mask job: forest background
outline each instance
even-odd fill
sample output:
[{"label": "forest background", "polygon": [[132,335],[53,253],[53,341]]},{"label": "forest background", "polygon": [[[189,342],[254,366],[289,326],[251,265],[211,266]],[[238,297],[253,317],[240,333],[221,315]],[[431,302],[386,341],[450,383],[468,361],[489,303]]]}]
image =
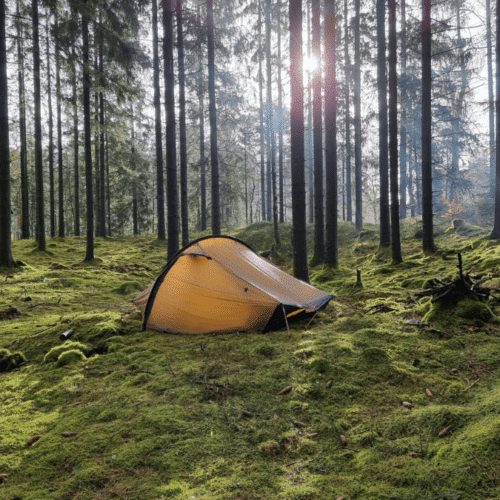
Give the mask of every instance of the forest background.
[{"label": "forest background", "polygon": [[[493,225],[495,172],[492,11],[489,0],[484,3],[451,0],[434,3],[428,23],[424,18],[431,2],[325,2],[304,2],[300,28],[292,25],[297,7],[276,2],[255,2],[185,3],[132,1],[94,2],[3,2],[5,10],[9,117],[11,224],[13,238],[35,237],[43,250],[46,237],[87,234],[87,260],[93,259],[93,236],[157,233],[162,241],[169,234],[169,257],[189,238],[189,231],[235,227],[261,220],[275,221],[275,238],[279,247],[279,224],[303,213],[299,226],[305,231],[305,220],[316,225],[313,264],[325,260],[335,264],[336,220],[354,221],[359,230],[365,221],[381,223],[380,244],[385,247],[391,242],[390,203],[397,204],[398,218],[417,217],[424,212],[466,216],[475,222]],[[294,114],[290,76],[296,64],[301,64],[303,115]],[[432,98],[422,100],[425,51],[422,40],[429,40],[432,53]],[[293,123],[303,124],[304,159],[293,164]],[[300,31],[303,57],[291,42]],[[422,119],[426,103],[430,108],[430,125]],[[422,136],[424,128],[432,132],[432,146]],[[395,133],[389,155],[389,127]],[[7,206],[4,200],[1,219],[6,221]],[[395,173],[389,190],[389,170]]]}]

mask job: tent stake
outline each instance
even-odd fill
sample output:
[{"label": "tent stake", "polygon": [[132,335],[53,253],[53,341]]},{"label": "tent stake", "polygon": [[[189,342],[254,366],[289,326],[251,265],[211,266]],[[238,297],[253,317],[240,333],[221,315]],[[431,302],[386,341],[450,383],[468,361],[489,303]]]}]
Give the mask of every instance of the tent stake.
[{"label": "tent stake", "polygon": [[285,309],[283,303],[282,305],[281,303],[283,312],[286,325],[288,333],[288,336],[290,340],[291,338],[291,333],[289,328],[289,324],[288,323],[286,314]]},{"label": "tent stake", "polygon": [[318,311],[315,311],[315,312],[313,316],[307,325],[306,324],[305,330],[307,330],[309,326],[314,319]]}]

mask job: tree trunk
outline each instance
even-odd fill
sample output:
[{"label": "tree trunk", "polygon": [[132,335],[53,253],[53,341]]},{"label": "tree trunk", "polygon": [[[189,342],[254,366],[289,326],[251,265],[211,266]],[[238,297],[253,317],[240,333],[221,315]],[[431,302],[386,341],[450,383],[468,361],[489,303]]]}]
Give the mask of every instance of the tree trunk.
[{"label": "tree trunk", "polygon": [[76,82],[77,78],[77,64],[74,46],[72,50],[72,55],[74,67],[73,86],[73,124],[74,146],[74,197],[75,209],[74,232],[75,236],[80,236],[80,193],[79,154],[79,141],[78,118],[78,111],[77,86]]},{"label": "tree trunk", "polygon": [[166,152],[167,158],[166,162],[167,176],[167,194],[168,258],[170,259],[179,251],[179,225],[178,202],[177,170],[176,159],[175,107],[174,87],[173,40],[172,20],[174,7],[173,0],[166,0],[163,4],[163,40],[164,62],[165,97],[166,119]]},{"label": "tree trunk", "polygon": [[186,119],[185,79],[184,58],[183,24],[182,23],[182,2],[177,2],[177,40],[178,60],[179,102],[179,128],[180,162],[180,180],[181,196],[182,246],[189,244],[189,225],[188,202],[187,156]]},{"label": "tree trunk", "polygon": [[11,241],[11,207],[10,184],[10,160],[9,137],[8,100],[7,54],[6,40],[5,21],[6,15],[5,0],[0,0],[0,267],[13,267],[15,264],[12,254]]},{"label": "tree trunk", "polygon": [[312,0],[312,51],[317,63],[317,67],[313,75],[313,128],[314,150],[314,219],[315,223],[314,242],[314,253],[312,261],[313,266],[318,264],[324,260],[324,224],[323,191],[323,169],[322,120],[322,108],[321,45],[320,10],[320,0]]},{"label": "tree trunk", "polygon": [[262,220],[266,221],[266,180],[264,154],[264,141],[263,96],[263,85],[262,62],[261,30],[262,21],[261,8],[261,0],[258,0],[258,50],[259,68],[258,72],[259,86],[259,108],[260,130],[259,128],[260,136],[260,162],[261,170],[260,168],[261,178],[261,210]]},{"label": "tree trunk", "polygon": [[385,4],[386,0],[377,0],[376,4],[377,22],[377,62],[379,113],[379,160],[380,204],[380,236],[379,241],[380,247],[386,247],[390,245],[391,239],[389,197],[388,156],[388,128],[387,103],[386,51],[385,16]]},{"label": "tree trunk", "polygon": [[307,254],[305,193],[304,158],[304,124],[303,67],[302,44],[302,0],[289,0],[290,42],[290,75],[291,97],[291,170],[292,196],[294,276],[304,281],[309,282]]},{"label": "tree trunk", "polygon": [[206,194],[206,169],[205,146],[205,136],[204,121],[205,117],[204,106],[204,91],[203,64],[200,64],[200,85],[199,89],[200,125],[200,181],[201,203],[201,230],[204,231],[207,229],[207,217]]},{"label": "tree trunk", "polygon": [[[500,0],[496,0],[496,103],[496,152],[500,151]],[[500,240],[500,154],[496,154],[495,205],[495,209],[494,226],[490,238]]]},{"label": "tree trunk", "polygon": [[137,171],[136,157],[135,142],[135,129],[134,124],[135,120],[134,116],[133,105],[131,107],[131,145],[132,143],[131,152],[131,168],[133,172],[132,187],[132,213],[133,231],[133,235],[139,235],[138,218],[138,211],[137,188],[137,178],[138,180]]},{"label": "tree trunk", "polygon": [[406,202],[407,181],[407,113],[406,109],[408,100],[407,92],[406,55],[406,8],[405,4],[406,0],[401,0],[401,23],[402,27],[401,44],[402,44],[401,51],[401,103],[402,107],[401,114],[400,141],[400,183],[399,187],[400,209],[400,218],[405,219],[407,215],[407,200]]},{"label": "tree trunk", "polygon": [[267,111],[268,147],[268,167],[270,166],[271,179],[268,178],[268,198],[270,201],[269,189],[272,185],[272,217],[274,228],[275,245],[278,249],[281,245],[281,241],[279,231],[278,216],[277,193],[276,171],[275,158],[275,134],[274,125],[275,121],[272,94],[271,50],[271,0],[266,0],[266,62],[267,84]]},{"label": "tree trunk", "polygon": [[25,85],[24,80],[24,48],[23,46],[24,32],[20,18],[19,9],[19,0],[16,3],[16,13],[17,19],[16,24],[17,44],[18,66],[19,114],[20,150],[21,197],[21,239],[29,239],[30,235],[29,195],[29,185],[27,159],[26,113]]},{"label": "tree trunk", "polygon": [[33,52],[33,73],[34,95],[34,128],[35,150],[35,165],[36,187],[36,237],[39,246],[39,250],[46,251],[44,208],[43,164],[42,147],[41,103],[40,72],[40,56],[39,33],[38,0],[32,0],[33,32],[32,36]]},{"label": "tree trunk", "polygon": [[422,32],[422,210],[423,232],[423,252],[432,252],[435,250],[433,233],[433,210],[432,187],[432,135],[431,96],[431,46],[432,42],[431,29],[431,0],[422,0],[423,11]]},{"label": "tree trunk", "polygon": [[[100,157],[99,130],[100,126],[99,121],[99,103],[97,90],[95,90],[94,95],[94,170],[95,174],[94,181],[94,213],[96,217],[95,226],[95,237],[100,236],[101,232],[100,224],[101,220],[101,200],[100,177]],[[94,63],[94,70],[96,83],[97,83],[98,73],[97,55],[96,53]]]},{"label": "tree trunk", "polygon": [[398,174],[398,144],[397,101],[398,97],[397,88],[397,49],[396,26],[396,0],[389,0],[389,137],[390,159],[390,179],[391,201],[391,226],[392,258],[393,262],[398,263],[402,262],[402,256],[400,236],[398,193],[399,195]]},{"label": "tree trunk", "polygon": [[325,55],[325,130],[326,176],[326,232],[325,261],[329,264],[337,267],[338,261],[337,235],[338,231],[337,215],[338,197],[338,184],[337,177],[338,173],[337,162],[337,88],[336,65],[336,43],[337,37],[335,0],[325,0],[325,24],[324,41],[325,47],[324,51]]},{"label": "tree trunk", "polygon": [[491,15],[490,0],[486,0],[486,23],[487,31],[486,35],[487,45],[487,57],[488,79],[488,104],[489,126],[489,147],[490,151],[489,158],[489,167],[490,165],[489,176],[490,194],[493,198],[495,191],[495,157],[496,153],[495,146],[495,114],[494,105],[493,82],[493,70],[492,43],[491,20]]},{"label": "tree trunk", "polygon": [[280,115],[278,118],[279,127],[278,132],[278,160],[279,182],[279,222],[284,223],[284,178],[283,155],[283,144],[284,122],[284,116],[282,104],[282,77],[281,73],[282,67],[281,44],[281,4],[279,1],[277,5],[278,11],[277,19],[278,31],[278,42],[278,108]]},{"label": "tree trunk", "polygon": [[208,69],[209,75],[208,79],[209,101],[210,140],[211,158],[212,194],[212,232],[215,236],[221,233],[219,173],[217,138],[216,109],[215,94],[215,63],[214,59],[215,55],[214,38],[213,0],[207,0],[207,37],[208,59]]},{"label": "tree trunk", "polygon": [[348,35],[348,1],[344,0],[344,32],[345,41],[344,45],[345,59],[345,103],[346,108],[345,129],[346,150],[345,183],[344,187],[346,199],[346,220],[350,222],[352,221],[352,186],[351,157],[350,120],[350,77],[351,79],[350,71]]},{"label": "tree trunk", "polygon": [[54,156],[53,133],[53,122],[52,99],[51,69],[50,52],[50,23],[49,21],[50,15],[48,12],[46,43],[47,71],[47,94],[49,141],[48,148],[49,176],[49,203],[50,237],[54,237],[56,233],[55,226],[56,226],[55,215],[55,193],[54,170]]},{"label": "tree trunk", "polygon": [[361,72],[360,68],[361,64],[360,47],[360,0],[355,0],[355,57],[354,80],[355,89],[354,90],[354,104],[355,116],[354,120],[355,132],[355,191],[356,203],[355,224],[357,229],[361,229],[363,225],[363,217],[362,210],[363,206],[362,199],[362,175],[361,152],[361,104],[360,100],[361,88]]},{"label": "tree trunk", "polygon": [[83,55],[83,100],[84,122],[84,138],[85,160],[86,186],[86,212],[87,227],[86,252],[85,261],[90,261],[94,259],[94,211],[93,188],[92,155],[91,146],[91,122],[90,89],[91,85],[90,72],[89,43],[88,16],[84,5],[83,4],[82,23]]},{"label": "tree trunk", "polygon": [[[62,133],[61,102],[62,98],[61,93],[60,68],[60,47],[58,38],[56,37],[55,55],[56,61],[56,82],[57,106],[56,110],[57,118],[57,138],[58,160],[58,237],[65,237],[64,199],[64,188],[63,170]],[[56,32],[57,31],[58,25],[57,15],[56,14],[55,23]]]},{"label": "tree trunk", "polygon": [[[105,99],[104,93],[106,85],[106,80],[104,76],[104,59],[102,34],[99,38],[99,70],[98,72],[100,81],[99,102],[99,129],[100,135],[99,140],[100,144],[99,149],[100,157],[99,186],[100,190],[99,197],[99,236],[106,237],[105,188],[105,173],[106,169],[105,160],[105,133],[104,129]],[[102,18],[100,22],[102,23]]]},{"label": "tree trunk", "polygon": [[105,135],[106,153],[106,159],[105,163],[106,167],[106,191],[107,207],[108,229],[108,236],[110,237],[112,236],[111,221],[111,209],[110,186],[109,163],[109,147],[108,136],[107,131]]},{"label": "tree trunk", "polygon": [[[308,220],[310,224],[314,224],[314,159],[313,136],[313,114],[312,81],[312,72],[307,69],[307,94],[308,98],[307,105],[308,116],[307,129],[307,165],[306,169],[308,174],[308,195],[309,199],[308,203],[309,211],[309,216]],[[311,25],[310,1],[306,1],[307,23],[307,52],[308,60],[311,61],[311,56],[312,52],[311,47]]]},{"label": "tree trunk", "polygon": [[153,45],[153,68],[154,90],[155,126],[156,160],[157,188],[157,207],[158,229],[158,239],[164,241],[166,237],[165,230],[165,193],[163,167],[163,163],[161,119],[160,85],[159,80],[160,76],[158,46],[158,37],[157,0],[153,0],[152,9]]}]

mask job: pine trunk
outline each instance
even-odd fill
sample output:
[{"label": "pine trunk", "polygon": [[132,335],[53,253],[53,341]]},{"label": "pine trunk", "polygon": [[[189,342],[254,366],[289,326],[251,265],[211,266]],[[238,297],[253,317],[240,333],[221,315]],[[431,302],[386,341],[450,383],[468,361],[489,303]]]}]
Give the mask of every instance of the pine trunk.
[{"label": "pine trunk", "polygon": [[39,25],[38,8],[38,0],[32,0],[32,20],[33,32],[32,36],[33,52],[33,73],[34,95],[34,130],[35,152],[36,201],[36,238],[38,242],[39,250],[44,251],[46,250],[44,207],[43,163],[42,146],[41,104],[40,65]]},{"label": "pine trunk", "polygon": [[73,90],[73,124],[74,146],[74,197],[75,209],[74,218],[75,216],[74,225],[74,232],[75,236],[80,236],[80,185],[79,162],[79,141],[78,118],[78,104],[76,83],[77,77],[77,67],[75,51],[73,46],[72,54],[74,63]]},{"label": "pine trunk", "polygon": [[[60,48],[58,38],[56,37],[55,55],[56,65],[56,96],[57,102],[56,106],[57,134],[58,164],[58,237],[65,237],[64,199],[64,189],[64,179],[62,141],[62,117],[61,102],[62,98],[61,93],[60,68]],[[57,15],[55,22],[56,32],[58,27]]]},{"label": "pine trunk", "polygon": [[187,161],[186,113],[185,84],[184,53],[183,26],[182,19],[182,2],[177,2],[177,37],[179,96],[179,134],[180,156],[180,176],[181,206],[182,246],[189,244],[189,229],[188,198]]},{"label": "pine trunk", "polygon": [[213,5],[213,0],[207,0],[207,26],[208,70],[209,111],[210,131],[211,167],[212,185],[212,233],[215,235],[221,234],[220,194],[220,188],[217,139],[216,105],[215,90],[215,55],[214,32]]},{"label": "pine trunk", "polygon": [[83,101],[84,123],[85,174],[86,180],[86,218],[87,224],[86,247],[86,252],[85,261],[90,261],[94,259],[94,211],[93,188],[93,182],[91,140],[91,117],[90,94],[91,81],[90,76],[89,40],[88,17],[83,5],[82,22],[83,56]]},{"label": "pine trunk", "polygon": [[10,184],[10,160],[9,137],[8,100],[7,54],[5,25],[6,15],[5,0],[0,0],[0,267],[14,267],[14,261],[12,256],[11,239],[11,207]]},{"label": "pine trunk", "polygon": [[355,0],[355,47],[354,82],[354,109],[355,115],[354,119],[355,135],[355,200],[356,207],[355,218],[355,225],[358,230],[363,227],[363,217],[362,210],[363,206],[362,199],[362,175],[361,152],[361,103],[360,99],[361,89],[361,72],[360,67],[361,63],[360,46],[360,0]]},{"label": "pine trunk", "polygon": [[290,75],[291,97],[291,163],[292,205],[294,273],[295,277],[309,283],[307,254],[305,193],[304,156],[304,114],[302,38],[302,0],[289,0],[290,41]]},{"label": "pine trunk", "polygon": [[401,103],[402,107],[401,114],[400,141],[400,183],[399,188],[400,218],[405,219],[407,215],[407,193],[406,195],[408,181],[407,176],[407,113],[406,109],[408,102],[407,90],[406,57],[406,4],[406,0],[401,0],[401,23],[402,27],[401,42],[402,45],[401,50]]},{"label": "pine trunk", "polygon": [[262,220],[266,221],[266,180],[264,154],[264,142],[263,93],[262,55],[261,36],[262,15],[261,14],[261,0],[258,0],[258,51],[259,67],[258,71],[259,89],[259,114],[260,126],[259,130],[260,138],[260,152],[261,196],[261,212]]},{"label": "pine trunk", "polygon": [[174,8],[173,0],[166,0],[163,4],[163,36],[165,96],[166,120],[166,154],[167,158],[166,162],[167,178],[167,207],[168,255],[168,259],[172,258],[179,250],[179,225],[176,150],[175,115],[174,78],[173,49],[173,37],[172,20]]},{"label": "pine trunk", "polygon": [[491,15],[490,0],[486,0],[486,25],[487,31],[486,35],[487,45],[487,57],[488,79],[488,104],[489,126],[489,148],[490,152],[489,159],[489,175],[490,195],[493,197],[495,193],[495,160],[496,156],[495,143],[495,112],[493,88],[493,67],[492,44]]},{"label": "pine trunk", "polygon": [[48,149],[49,177],[49,209],[50,231],[50,236],[51,238],[55,237],[56,232],[55,209],[55,190],[54,167],[54,156],[53,133],[53,122],[52,99],[51,69],[50,52],[50,44],[49,40],[50,36],[50,24],[47,20],[46,50],[47,64],[47,95],[49,140]]},{"label": "pine trunk", "polygon": [[344,186],[346,201],[346,220],[352,223],[352,181],[351,160],[351,156],[350,111],[350,71],[348,33],[348,1],[344,0],[344,32],[345,41],[344,45],[345,65],[345,105],[346,109],[345,126],[346,154],[345,152],[345,181]]},{"label": "pine trunk", "polygon": [[337,37],[335,0],[325,0],[325,30],[324,34],[325,72],[325,143],[326,165],[326,231],[325,262],[336,267],[338,263],[338,249],[337,245],[338,231],[337,215],[338,197],[338,183],[337,178],[338,174],[337,161],[337,100],[336,53],[337,49],[336,44]]},{"label": "pine trunk", "polygon": [[323,199],[323,153],[322,136],[323,132],[322,127],[322,95],[321,60],[321,38],[320,15],[320,0],[312,0],[312,52],[318,65],[313,75],[313,129],[314,151],[314,224],[315,228],[314,237],[314,252],[312,264],[313,266],[318,264],[324,260],[324,222]]},{"label": "pine trunk", "polygon": [[377,64],[379,111],[379,171],[380,193],[380,236],[379,241],[380,247],[386,247],[390,245],[391,239],[389,197],[388,156],[388,138],[387,93],[386,60],[385,8],[385,0],[377,0],[376,6],[377,20]]},{"label": "pine trunk", "polygon": [[161,122],[160,82],[159,58],[158,43],[158,15],[157,0],[153,0],[152,9],[153,52],[153,70],[154,92],[155,124],[156,165],[157,183],[157,197],[158,239],[164,241],[166,237],[165,230],[165,192],[163,166],[163,156]]},{"label": "pine trunk", "polygon": [[29,239],[30,235],[29,193],[29,186],[27,156],[26,114],[26,105],[24,67],[24,52],[23,41],[24,35],[20,19],[19,8],[19,0],[16,3],[16,11],[17,19],[16,23],[17,39],[18,69],[19,108],[20,155],[21,193],[21,239]]},{"label": "pine trunk", "polygon": [[398,144],[397,101],[398,97],[397,90],[397,49],[396,26],[396,0],[389,0],[389,137],[390,159],[390,180],[391,202],[391,226],[392,258],[393,262],[398,263],[402,262],[402,256],[400,236],[398,193],[399,195],[398,174]]},{"label": "pine trunk", "polygon": [[[500,152],[500,0],[496,0],[496,103],[496,150]],[[500,240],[500,154],[496,154],[496,161],[495,198],[495,211],[494,226],[490,238]]]},{"label": "pine trunk", "polygon": [[423,232],[423,252],[431,252],[435,251],[433,232],[432,164],[432,135],[431,96],[431,46],[432,42],[431,29],[431,0],[422,0],[423,11],[422,32],[422,210]]}]

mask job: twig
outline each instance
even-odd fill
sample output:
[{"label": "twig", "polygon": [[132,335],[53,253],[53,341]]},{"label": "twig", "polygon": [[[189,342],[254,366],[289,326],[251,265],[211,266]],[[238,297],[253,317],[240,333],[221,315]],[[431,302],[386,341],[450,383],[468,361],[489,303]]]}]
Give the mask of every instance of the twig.
[{"label": "twig", "polygon": [[289,324],[288,323],[286,314],[285,309],[283,303],[282,305],[281,303],[283,312],[286,325],[289,339],[291,339],[291,333],[289,328]]},{"label": "twig", "polygon": [[471,384],[465,389],[461,392],[465,392],[467,391],[471,388],[478,382],[479,382],[480,378],[479,378]]}]

